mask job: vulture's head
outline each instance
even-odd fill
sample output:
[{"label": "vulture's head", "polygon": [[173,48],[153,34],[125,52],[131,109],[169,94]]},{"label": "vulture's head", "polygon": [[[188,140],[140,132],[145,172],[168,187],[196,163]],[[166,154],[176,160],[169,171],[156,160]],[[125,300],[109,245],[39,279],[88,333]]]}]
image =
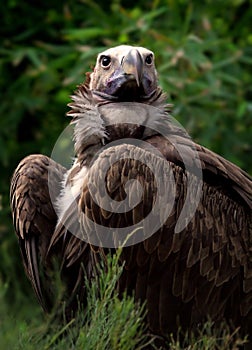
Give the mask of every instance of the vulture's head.
[{"label": "vulture's head", "polygon": [[106,98],[107,99],[117,99],[121,101],[138,101],[151,98],[157,90],[157,73],[155,68],[153,52],[143,47],[136,47],[125,45],[114,47],[103,52],[98,55],[95,67],[93,73],[91,74],[90,87],[91,91],[95,94]]},{"label": "vulture's head", "polygon": [[154,53],[146,48],[126,45],[120,45],[106,50],[98,55],[94,69],[92,73],[87,73],[87,78],[85,82],[79,86],[72,98],[72,103],[68,104],[71,109],[67,114],[72,117],[72,122],[75,126],[74,130],[75,150],[78,157],[81,162],[87,164],[93,156],[103,145],[108,144],[112,141],[128,138],[143,139],[157,133],[157,129],[161,122],[165,125],[168,121],[168,108],[171,106],[166,104],[166,96],[158,85],[157,73],[154,62]]}]

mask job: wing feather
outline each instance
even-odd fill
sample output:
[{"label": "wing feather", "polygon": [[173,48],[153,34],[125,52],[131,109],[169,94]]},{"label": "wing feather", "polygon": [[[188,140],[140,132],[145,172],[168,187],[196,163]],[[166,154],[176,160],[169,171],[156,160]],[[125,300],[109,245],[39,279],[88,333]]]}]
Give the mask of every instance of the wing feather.
[{"label": "wing feather", "polygon": [[[250,226],[251,214],[251,179],[238,168],[234,166],[235,175],[230,174],[232,167],[229,162],[199,146],[200,157],[203,168],[203,176],[204,180],[202,197],[194,217],[182,232],[174,232],[174,227],[184,204],[186,193],[186,178],[185,171],[175,153],[166,153],[167,141],[159,137],[154,137],[149,142],[156,143],[165,156],[172,170],[176,185],[176,193],[174,206],[164,225],[152,236],[137,245],[137,250],[132,246],[123,249],[122,260],[126,261],[126,270],[120,281],[121,289],[135,289],[136,298],[147,299],[147,305],[151,318],[149,322],[152,329],[168,322],[167,313],[173,302],[177,303],[177,311],[182,315],[185,309],[193,307],[195,319],[207,313],[216,318],[222,318],[228,311],[231,297],[237,299],[237,311],[233,313],[243,315],[252,313],[252,305],[248,306],[251,292],[251,230]],[[91,209],[90,216],[97,223],[111,227],[122,227],[122,221],[125,225],[135,223],[142,218],[147,216],[155,202],[156,187],[152,172],[144,165],[140,165],[134,158],[134,152],[141,152],[131,145],[123,144],[102,152],[92,166],[90,173],[109,169],[106,176],[107,191],[111,198],[120,202],[125,199],[124,185],[129,180],[133,178],[138,180],[143,189],[142,202],[131,211],[124,214],[104,214],[98,206],[92,207],[92,197],[85,189],[85,185],[80,199],[81,209],[80,215],[88,213],[88,209],[85,204],[87,200]],[[164,160],[152,154],[151,160],[157,169]],[[115,154],[122,160],[113,164],[113,158]],[[83,225],[79,228],[87,233],[87,226]],[[157,306],[162,298],[162,310]],[[165,278],[169,278],[169,283],[162,282]],[[244,302],[249,309],[245,311]],[[239,180],[240,186],[234,185]],[[244,280],[241,288],[240,280]],[[130,160],[123,156],[127,154]],[[147,226],[151,224],[147,220]]]},{"label": "wing feather", "polygon": [[[63,177],[65,169],[46,156],[38,155],[33,155],[27,157],[21,161],[14,173],[11,183],[10,196],[11,206],[15,230],[18,237],[23,262],[26,273],[31,282],[39,302],[47,312],[50,307],[50,302],[48,294],[48,288],[44,285],[46,284],[45,277],[47,267],[45,259],[50,237],[52,234],[56,225],[57,217],[52,203],[56,198],[60,191]],[[48,186],[49,180],[51,184],[50,189]]]}]

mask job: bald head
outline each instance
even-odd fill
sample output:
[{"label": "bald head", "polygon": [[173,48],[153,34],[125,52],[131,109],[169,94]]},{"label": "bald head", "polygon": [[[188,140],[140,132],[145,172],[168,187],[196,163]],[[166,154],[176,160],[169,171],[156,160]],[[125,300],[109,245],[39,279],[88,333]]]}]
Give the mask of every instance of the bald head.
[{"label": "bald head", "polygon": [[128,101],[146,99],[150,98],[154,94],[157,89],[157,75],[154,62],[154,55],[152,51],[142,47],[135,47],[126,45],[122,45],[106,50],[98,55],[95,67],[93,72],[91,75],[90,88],[94,93],[102,95],[107,95],[107,97],[116,98],[123,101]]}]

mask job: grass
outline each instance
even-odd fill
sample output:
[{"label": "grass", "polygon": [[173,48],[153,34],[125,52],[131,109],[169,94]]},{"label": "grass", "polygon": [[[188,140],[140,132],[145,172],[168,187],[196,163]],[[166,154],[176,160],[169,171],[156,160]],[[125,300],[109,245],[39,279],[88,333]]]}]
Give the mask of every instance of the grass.
[{"label": "grass", "polygon": [[[37,349],[45,350],[50,349],[59,350],[57,349],[96,350],[115,350],[142,349],[147,343],[151,343],[153,339],[148,335],[143,322],[145,311],[144,305],[136,305],[132,297],[124,295],[120,300],[116,288],[116,284],[121,273],[123,267],[118,265],[118,257],[114,256],[108,259],[108,266],[107,271],[101,267],[101,274],[95,279],[91,285],[87,283],[88,293],[88,306],[86,310],[81,310],[77,316],[68,323],[61,326],[52,321],[53,315],[43,318],[36,307],[33,313],[32,308],[28,306],[22,321],[17,309],[17,317],[8,313],[7,305],[4,299],[4,286],[1,286],[0,315],[1,313],[0,348],[4,349],[26,350]],[[34,318],[30,320],[25,320],[28,316],[30,319],[33,314]]]},{"label": "grass", "polygon": [[243,349],[240,347],[247,343],[247,338],[241,338],[239,334],[239,329],[231,331],[227,324],[223,322],[218,329],[213,327],[213,322],[208,321],[199,329],[197,335],[188,333],[182,338],[179,333],[176,341],[172,335],[169,349],[172,350],[230,350],[234,350]]},{"label": "grass", "polygon": [[[149,335],[143,320],[146,313],[144,305],[136,304],[131,296],[124,295],[120,299],[115,287],[124,267],[118,265],[118,255],[108,258],[108,267],[100,266],[100,274],[94,280],[92,284],[86,283],[88,291],[88,301],[86,310],[81,310],[70,322],[63,325],[56,324],[52,321],[53,315],[45,317],[37,306],[27,300],[15,312],[10,315],[4,292],[8,290],[7,286],[0,285],[0,349],[23,350],[59,350],[63,349],[70,350],[125,350],[134,349],[139,350],[145,348],[148,344],[148,349],[158,349],[154,344],[154,336]],[[217,330],[213,328],[213,324],[209,321],[202,328],[198,330],[197,335],[188,333],[183,338],[180,331],[175,338],[172,334],[166,348],[173,350],[231,350],[240,349],[240,346],[246,343],[246,339],[241,339],[238,330],[231,332],[227,325],[223,324]]]}]

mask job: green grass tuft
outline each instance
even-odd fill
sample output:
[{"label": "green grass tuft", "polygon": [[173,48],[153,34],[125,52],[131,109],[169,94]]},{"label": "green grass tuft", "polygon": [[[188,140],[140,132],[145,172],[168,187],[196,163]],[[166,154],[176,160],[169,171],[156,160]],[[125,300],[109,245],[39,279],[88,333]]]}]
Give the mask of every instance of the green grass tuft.
[{"label": "green grass tuft", "polygon": [[[145,305],[139,305],[130,297],[125,294],[120,298],[116,289],[116,285],[124,267],[118,263],[119,255],[108,256],[107,265],[101,265],[98,269],[98,274],[91,283],[86,281],[88,300],[86,310],[81,308],[77,316],[68,323],[62,325],[52,322],[54,315],[43,318],[42,313],[37,307],[25,300],[23,307],[18,310],[16,315],[8,313],[8,309],[5,299],[5,293],[8,289],[6,285],[0,285],[0,349],[27,350],[59,350],[63,349],[68,350],[125,350],[134,349],[139,350],[145,348],[148,344],[148,349],[160,349],[154,345],[155,337],[148,334],[144,320],[146,313]],[[231,332],[227,325],[223,324],[217,329],[213,327],[213,323],[209,321],[202,328],[198,330],[197,335],[188,333],[184,335],[179,331],[175,338],[172,334],[166,347],[172,350],[236,350],[246,343],[246,339],[241,339],[238,330]]]},{"label": "green grass tuft", "polygon": [[198,330],[197,334],[193,333],[187,333],[183,336],[181,332],[179,331],[175,341],[173,334],[171,337],[171,341],[169,345],[169,350],[234,350],[243,349],[240,347],[247,343],[247,338],[241,338],[239,333],[239,329],[232,331],[228,325],[224,322],[219,325],[219,327],[214,327],[214,323],[209,320],[200,328]]}]

